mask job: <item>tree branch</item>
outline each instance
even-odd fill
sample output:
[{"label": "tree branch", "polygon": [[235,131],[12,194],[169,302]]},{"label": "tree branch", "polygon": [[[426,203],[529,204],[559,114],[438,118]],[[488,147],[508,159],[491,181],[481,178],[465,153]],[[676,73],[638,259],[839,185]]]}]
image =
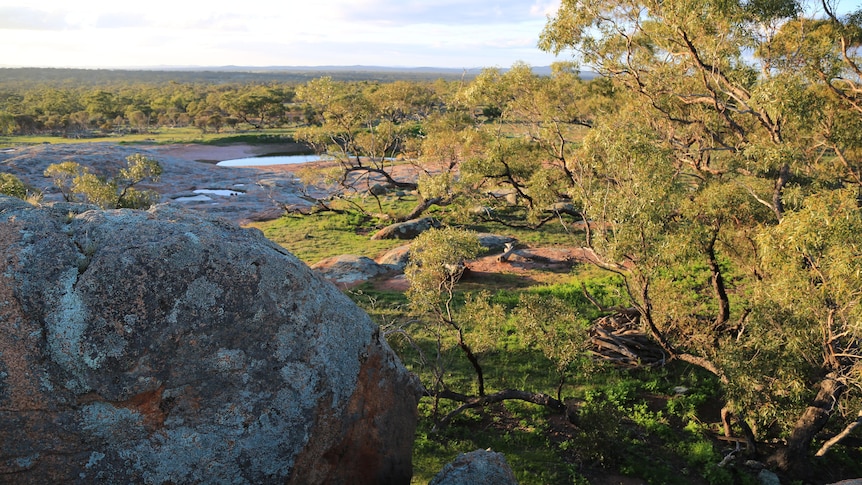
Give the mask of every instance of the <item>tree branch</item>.
[{"label": "tree branch", "polygon": [[435,427],[444,427],[457,415],[468,409],[483,407],[491,404],[508,400],[520,400],[548,407],[556,411],[561,411],[565,410],[565,404],[558,400],[544,393],[534,393],[522,390],[508,389],[497,393],[469,399],[463,404],[443,417]]},{"label": "tree branch", "polygon": [[816,457],[823,457],[829,450],[832,447],[848,436],[854,429],[862,424],[862,410],[860,410],[856,420],[846,426],[842,431],[825,442],[815,454]]}]

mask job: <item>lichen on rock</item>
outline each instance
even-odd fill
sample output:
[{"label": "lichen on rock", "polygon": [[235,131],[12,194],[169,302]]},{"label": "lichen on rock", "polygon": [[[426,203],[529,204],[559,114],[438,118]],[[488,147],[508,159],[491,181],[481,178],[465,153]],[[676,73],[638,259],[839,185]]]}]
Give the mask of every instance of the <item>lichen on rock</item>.
[{"label": "lichen on rock", "polygon": [[242,229],[225,221],[162,205],[146,211],[102,211],[65,203],[37,207],[0,195],[0,253],[4,265],[0,281],[0,455],[8,458],[0,464],[0,481],[13,483],[52,482],[77,483],[188,483],[217,481],[235,483],[408,483],[412,474],[411,451],[419,389],[416,378],[404,369],[369,318],[343,294],[257,230]]}]

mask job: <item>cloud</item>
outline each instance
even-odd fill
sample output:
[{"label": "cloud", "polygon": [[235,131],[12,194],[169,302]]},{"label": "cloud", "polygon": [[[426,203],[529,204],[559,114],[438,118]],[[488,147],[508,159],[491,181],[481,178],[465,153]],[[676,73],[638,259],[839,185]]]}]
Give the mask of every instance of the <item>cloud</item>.
[{"label": "cloud", "polygon": [[548,14],[557,8],[561,0],[340,0],[313,0],[305,2],[302,9],[286,7],[258,9],[234,0],[209,0],[207,4],[169,0],[148,0],[145,4],[112,0],[40,0],[38,8],[26,6],[34,0],[0,0],[0,45],[16,46],[3,52],[0,61],[7,65],[69,66],[226,65],[375,65],[452,67],[509,66],[518,59],[536,65],[547,65],[554,59],[535,47]]},{"label": "cloud", "polygon": [[148,24],[147,20],[139,14],[116,12],[110,12],[112,13],[101,14],[97,16],[93,26],[96,28],[105,29],[112,28],[116,29],[125,28],[131,28],[146,27]]},{"label": "cloud", "polygon": [[69,27],[64,13],[47,11],[32,8],[23,6],[13,6],[9,7],[0,7],[0,29],[19,30],[61,30]]},{"label": "cloud", "polygon": [[559,9],[561,4],[561,0],[535,0],[533,5],[530,8],[531,15],[545,17],[554,15]]},{"label": "cloud", "polygon": [[550,4],[558,4],[560,0],[538,0],[539,8],[531,6],[522,0],[510,0],[465,2],[458,0],[365,0],[357,2],[341,2],[339,16],[355,22],[368,22],[387,25],[433,24],[456,25],[468,25],[504,23],[515,23],[534,20],[537,16],[544,19],[546,6]]}]

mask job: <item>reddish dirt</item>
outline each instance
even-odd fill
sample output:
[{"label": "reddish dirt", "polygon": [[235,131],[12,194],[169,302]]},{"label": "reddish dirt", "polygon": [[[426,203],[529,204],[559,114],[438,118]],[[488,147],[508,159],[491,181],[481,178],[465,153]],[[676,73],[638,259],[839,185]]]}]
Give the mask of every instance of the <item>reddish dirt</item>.
[{"label": "reddish dirt", "polygon": [[[480,283],[497,278],[500,274],[514,277],[514,281],[508,280],[517,286],[533,284],[544,279],[543,275],[565,273],[570,272],[573,266],[579,263],[588,262],[589,258],[582,248],[556,247],[544,247],[540,248],[521,248],[506,261],[500,261],[500,254],[494,254],[467,262],[467,270],[462,278],[465,283]],[[372,281],[375,289],[383,291],[406,291],[410,285],[403,274],[391,276],[385,276]]]}]

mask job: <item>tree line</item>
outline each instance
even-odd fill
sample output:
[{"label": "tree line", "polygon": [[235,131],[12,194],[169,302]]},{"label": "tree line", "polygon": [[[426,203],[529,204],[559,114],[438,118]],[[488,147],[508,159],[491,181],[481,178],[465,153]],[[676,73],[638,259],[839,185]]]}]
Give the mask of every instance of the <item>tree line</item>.
[{"label": "tree line", "polygon": [[283,126],[302,117],[293,104],[293,86],[282,84],[235,84],[223,85],[168,82],[161,84],[140,84],[88,87],[51,87],[37,84],[31,87],[0,87],[0,135],[52,135],[66,137],[85,137],[97,134],[128,133],[132,131],[143,133],[161,128],[196,127],[203,131],[217,132],[243,124],[259,129]]},{"label": "tree line", "polygon": [[[294,88],[323,75],[320,71],[304,70],[255,72],[235,71],[127,71],[26,68],[10,69],[0,69],[0,135],[47,135],[79,137],[97,134],[125,133],[190,126],[213,132],[229,129],[259,129],[288,126],[305,121],[303,106],[294,102]],[[452,72],[394,71],[360,71],[338,70],[324,76],[347,83],[376,84],[394,82],[425,83],[445,79],[451,80],[460,78]]]}]

